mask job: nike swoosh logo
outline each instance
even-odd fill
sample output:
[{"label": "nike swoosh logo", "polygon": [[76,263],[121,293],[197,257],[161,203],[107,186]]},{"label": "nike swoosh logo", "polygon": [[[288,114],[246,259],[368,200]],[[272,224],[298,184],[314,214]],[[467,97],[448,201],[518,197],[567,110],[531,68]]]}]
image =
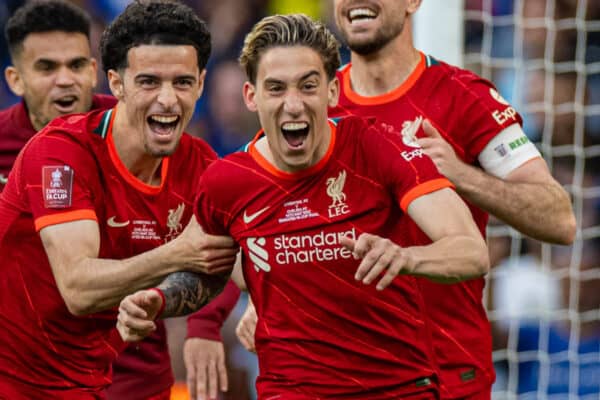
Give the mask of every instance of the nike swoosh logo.
[{"label": "nike swoosh logo", "polygon": [[246,211],[244,211],[243,218],[243,220],[245,224],[249,224],[251,222],[270,208],[270,206],[268,206],[250,215],[247,215]]},{"label": "nike swoosh logo", "polygon": [[119,228],[122,227],[129,225],[130,221],[128,220],[123,222],[119,222],[115,221],[116,216],[112,216],[107,220],[107,224],[111,227]]},{"label": "nike swoosh logo", "polygon": [[4,174],[0,174],[0,184],[5,185],[8,181],[8,177]]}]

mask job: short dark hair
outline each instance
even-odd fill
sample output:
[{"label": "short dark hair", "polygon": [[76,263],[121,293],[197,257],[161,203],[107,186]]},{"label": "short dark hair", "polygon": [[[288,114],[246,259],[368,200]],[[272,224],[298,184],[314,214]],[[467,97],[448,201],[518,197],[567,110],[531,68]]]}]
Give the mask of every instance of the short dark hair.
[{"label": "short dark hair", "polygon": [[90,27],[91,21],[89,15],[82,9],[64,0],[47,0],[29,2],[17,9],[15,13],[9,18],[5,27],[5,37],[11,57],[14,59],[22,49],[22,45],[27,36],[32,33],[37,33],[54,31],[71,32],[76,32],[84,34],[89,40],[90,34]]},{"label": "short dark hair", "polygon": [[137,0],[127,6],[123,13],[118,16],[102,34],[100,45],[103,68],[106,73],[112,69],[117,71],[127,67],[127,54],[130,49],[142,45],[191,45],[196,49],[199,69],[205,69],[211,50],[210,34],[205,22],[189,7],[180,3],[170,0]]},{"label": "short dark hair", "polygon": [[249,81],[254,84],[256,80],[258,64],[263,53],[272,47],[283,46],[305,46],[311,48],[321,56],[328,79],[333,79],[341,63],[341,59],[339,51],[339,42],[323,23],[314,20],[303,14],[289,14],[267,16],[257,23],[246,37],[239,61],[246,72]]}]

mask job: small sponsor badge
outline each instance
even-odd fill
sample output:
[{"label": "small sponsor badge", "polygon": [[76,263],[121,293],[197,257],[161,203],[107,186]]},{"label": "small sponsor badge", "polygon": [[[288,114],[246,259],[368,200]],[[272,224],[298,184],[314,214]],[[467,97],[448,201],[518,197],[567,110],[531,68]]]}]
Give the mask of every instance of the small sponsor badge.
[{"label": "small sponsor badge", "polygon": [[62,166],[44,166],[42,169],[42,185],[44,200],[45,208],[66,208],[71,206],[72,196],[72,187],[74,171],[68,166],[64,165]]}]

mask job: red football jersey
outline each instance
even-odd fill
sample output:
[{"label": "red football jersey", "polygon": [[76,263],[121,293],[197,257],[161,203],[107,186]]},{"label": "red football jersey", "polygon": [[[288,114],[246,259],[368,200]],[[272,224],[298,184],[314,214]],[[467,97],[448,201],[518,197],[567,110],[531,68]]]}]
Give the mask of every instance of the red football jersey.
[{"label": "red football jersey", "polygon": [[396,399],[406,395],[436,388],[435,367],[431,351],[428,328],[424,320],[422,299],[413,276],[398,276],[386,290],[377,291],[374,284],[366,285],[353,278],[360,261],[338,243],[341,235],[357,238],[363,231],[395,239],[401,236],[399,225],[410,202],[419,196],[451,185],[419,149],[405,144],[399,134],[379,131],[361,118],[348,117],[339,121],[337,127],[332,124],[332,141],[325,157],[310,169],[291,174],[278,170],[262,157],[251,142],[247,152],[235,153],[211,165],[203,177],[195,211],[202,226],[212,233],[230,234],[242,248],[244,276],[257,311],[258,321],[255,336],[260,372],[257,382],[259,398],[311,399],[319,398],[356,399]]},{"label": "red football jersey", "polygon": [[[12,106],[0,111],[0,191],[2,191],[12,167],[18,154],[26,143],[36,132],[30,121],[25,103],[23,100]],[[92,109],[105,109],[113,107],[116,103],[116,99],[111,96],[98,94],[93,96]]]},{"label": "red football jersey", "polygon": [[[82,219],[97,220],[100,230],[100,258],[123,259],[150,250],[177,236],[189,221],[200,175],[217,156],[207,144],[186,134],[182,138],[176,152],[162,161],[162,182],[160,186],[146,185],[133,176],[119,160],[112,140],[111,127],[114,109],[70,116],[57,119],[30,140],[18,157],[8,184],[0,197],[0,254],[8,255],[0,265],[0,374],[0,397],[30,390],[64,398],[72,393],[78,399],[86,393],[97,393],[110,383],[110,365],[123,345],[115,329],[116,309],[83,317],[76,317],[70,314],[56,286],[38,231],[49,225]],[[136,394],[141,396],[155,394],[157,387],[163,390],[173,382],[163,329],[142,344],[129,347],[139,357],[131,359],[131,370],[138,368],[147,373],[145,384],[138,387]]]},{"label": "red football jersey", "polygon": [[[356,115],[374,117],[389,130],[397,130],[405,137],[413,138],[425,136],[420,123],[428,118],[464,162],[477,165],[477,157],[490,140],[504,129],[515,123],[522,123],[521,117],[496,91],[492,84],[469,71],[454,67],[422,54],[420,63],[402,85],[389,93],[374,97],[363,97],[352,90],[350,79],[350,64],[341,68],[337,75],[340,80],[341,91],[339,105],[330,111],[330,116]],[[441,382],[443,390],[448,390],[449,397],[456,398],[478,391],[492,383],[495,377],[491,356],[491,336],[490,327],[482,301],[482,296],[485,282],[483,278],[451,285],[437,284],[425,279],[417,280],[422,288],[428,316],[432,319],[434,343],[437,358],[441,368]],[[427,244],[431,240],[408,218],[403,221],[409,234],[404,239],[406,244]],[[487,213],[467,202],[477,225],[484,236],[488,217]]]}]

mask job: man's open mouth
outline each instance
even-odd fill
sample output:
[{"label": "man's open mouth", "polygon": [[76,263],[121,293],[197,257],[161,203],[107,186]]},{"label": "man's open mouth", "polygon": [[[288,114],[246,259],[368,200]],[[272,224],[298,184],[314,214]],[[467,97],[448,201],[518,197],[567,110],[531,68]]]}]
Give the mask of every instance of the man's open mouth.
[{"label": "man's open mouth", "polygon": [[309,131],[309,124],[306,122],[286,122],[281,126],[281,130],[284,137],[288,144],[293,148],[297,148],[301,147],[304,143],[308,135]]},{"label": "man's open mouth", "polygon": [[180,117],[175,115],[170,116],[152,115],[147,118],[148,124],[153,131],[159,135],[167,135],[171,133],[175,128],[179,122]]},{"label": "man's open mouth", "polygon": [[348,14],[348,18],[351,23],[365,21],[375,19],[378,15],[376,11],[366,7],[355,8],[350,10]]}]

